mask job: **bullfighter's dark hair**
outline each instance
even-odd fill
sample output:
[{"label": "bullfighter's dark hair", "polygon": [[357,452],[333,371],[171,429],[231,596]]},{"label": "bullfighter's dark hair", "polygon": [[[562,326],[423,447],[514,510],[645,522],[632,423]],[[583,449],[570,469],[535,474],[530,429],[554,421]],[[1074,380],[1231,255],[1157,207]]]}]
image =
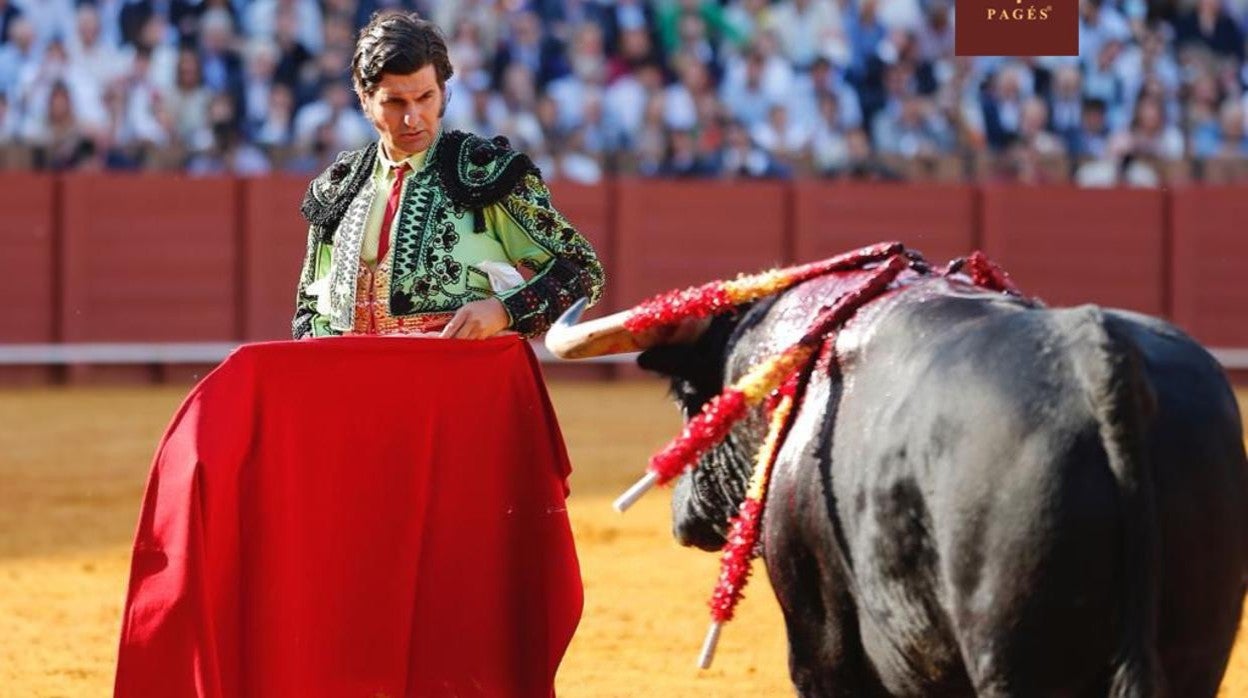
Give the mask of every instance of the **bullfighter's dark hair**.
[{"label": "bullfighter's dark hair", "polygon": [[439,87],[445,92],[445,83],[453,74],[445,39],[436,25],[421,18],[416,12],[381,11],[373,14],[366,26],[361,29],[351,63],[352,80],[357,91],[363,95],[369,95],[376,89],[384,74],[406,75],[419,70],[428,65],[433,65]]}]

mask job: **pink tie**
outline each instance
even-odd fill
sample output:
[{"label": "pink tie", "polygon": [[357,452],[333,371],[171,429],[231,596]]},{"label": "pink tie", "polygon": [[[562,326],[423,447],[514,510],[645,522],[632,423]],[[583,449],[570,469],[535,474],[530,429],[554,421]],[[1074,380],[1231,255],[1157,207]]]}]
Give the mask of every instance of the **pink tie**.
[{"label": "pink tie", "polygon": [[396,176],[388,197],[381,225],[377,254],[377,264],[382,263],[388,251],[390,244],[390,230],[398,208],[404,177],[411,167],[406,163],[395,167]]}]

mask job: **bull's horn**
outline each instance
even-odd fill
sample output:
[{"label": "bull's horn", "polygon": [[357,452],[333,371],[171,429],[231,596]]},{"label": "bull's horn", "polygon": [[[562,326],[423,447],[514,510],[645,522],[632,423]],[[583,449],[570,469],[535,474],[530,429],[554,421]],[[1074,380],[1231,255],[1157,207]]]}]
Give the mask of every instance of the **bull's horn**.
[{"label": "bull's horn", "polygon": [[642,351],[658,344],[669,343],[691,343],[697,340],[709,324],[709,319],[688,320],[674,326],[660,327],[634,334],[624,326],[630,311],[622,311],[604,317],[577,324],[588,303],[586,298],[581,298],[564,312],[546,334],[545,345],[553,354],[562,359],[579,359],[616,354]]}]

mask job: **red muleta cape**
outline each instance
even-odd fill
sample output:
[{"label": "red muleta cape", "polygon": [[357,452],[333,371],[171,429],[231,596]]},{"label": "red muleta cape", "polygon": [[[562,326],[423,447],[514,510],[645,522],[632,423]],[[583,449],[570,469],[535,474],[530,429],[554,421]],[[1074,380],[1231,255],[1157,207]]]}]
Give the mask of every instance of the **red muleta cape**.
[{"label": "red muleta cape", "polygon": [[243,346],[193,389],[168,428],[155,457],[138,526],[122,628],[115,691],[119,698],[361,697],[551,697],[555,672],[579,620],[584,596],[565,506],[568,456],[529,344],[513,336],[481,341],[360,337]]}]

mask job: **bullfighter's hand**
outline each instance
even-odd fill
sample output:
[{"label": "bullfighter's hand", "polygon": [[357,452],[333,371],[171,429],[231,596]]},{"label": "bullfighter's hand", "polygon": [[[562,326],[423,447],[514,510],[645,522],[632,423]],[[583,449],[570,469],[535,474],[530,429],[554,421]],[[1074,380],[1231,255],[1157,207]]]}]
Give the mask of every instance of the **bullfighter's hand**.
[{"label": "bullfighter's hand", "polygon": [[506,329],[509,323],[509,317],[501,301],[494,297],[468,303],[461,307],[442,331],[442,338],[483,339],[493,336]]}]

